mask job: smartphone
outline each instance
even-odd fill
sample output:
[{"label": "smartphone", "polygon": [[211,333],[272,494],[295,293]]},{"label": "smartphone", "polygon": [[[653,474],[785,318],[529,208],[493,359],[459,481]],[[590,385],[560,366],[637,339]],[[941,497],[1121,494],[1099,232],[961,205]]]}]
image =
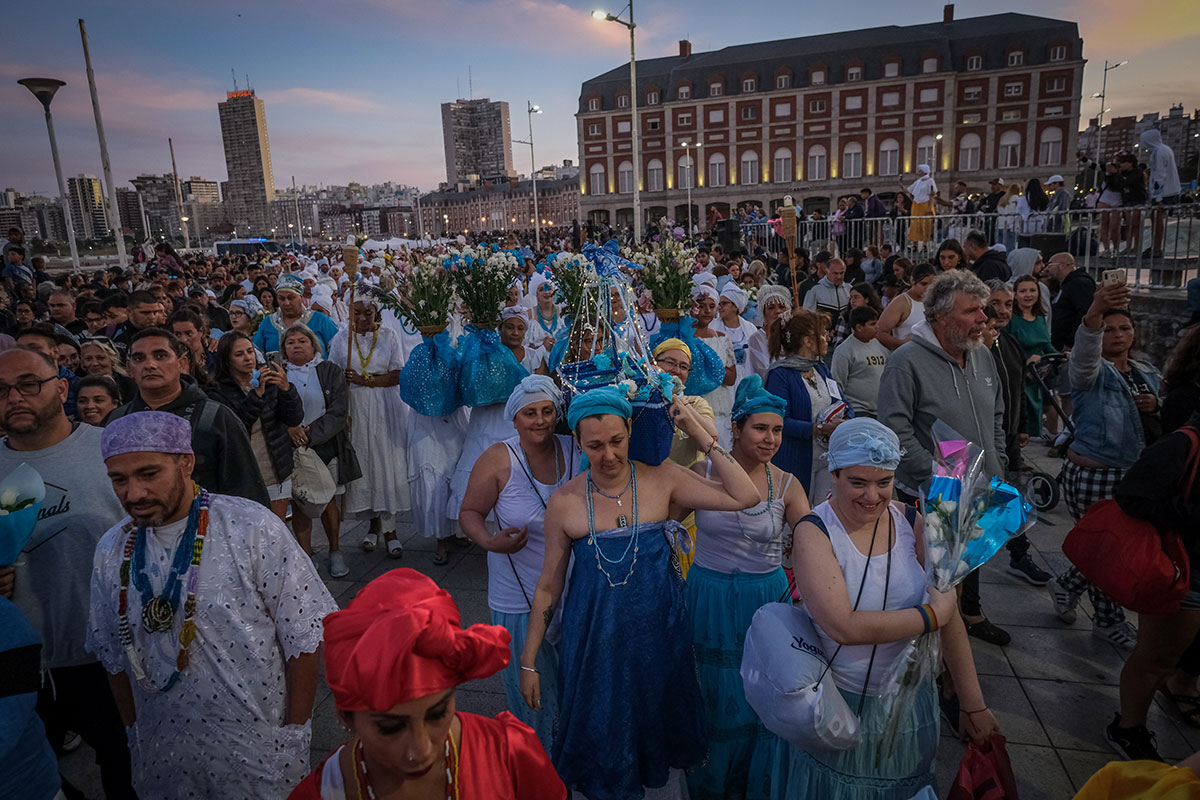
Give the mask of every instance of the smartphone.
[{"label": "smartphone", "polygon": [[266,353],[266,364],[269,368],[276,369],[280,367],[281,361],[281,353],[276,351]]},{"label": "smartphone", "polygon": [[1102,271],[1102,285],[1113,285],[1122,286],[1127,284],[1127,270],[1124,268],[1117,268]]}]

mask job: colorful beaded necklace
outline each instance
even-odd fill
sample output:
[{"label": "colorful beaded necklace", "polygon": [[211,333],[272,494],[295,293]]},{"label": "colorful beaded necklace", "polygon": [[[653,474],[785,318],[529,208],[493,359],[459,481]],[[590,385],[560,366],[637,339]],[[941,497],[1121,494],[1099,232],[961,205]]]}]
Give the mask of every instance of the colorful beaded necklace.
[{"label": "colorful beaded necklace", "polygon": [[[459,776],[460,752],[451,727],[445,745],[446,800],[456,800],[460,799]],[[356,739],[353,747],[352,758],[354,763],[355,793],[357,800],[375,800],[377,796],[370,782],[361,739]]]},{"label": "colorful beaded necklace", "polygon": [[535,307],[536,317],[539,324],[547,334],[552,334],[557,330],[559,314],[557,307],[555,307],[553,316],[548,327],[539,307]]},{"label": "colorful beaded necklace", "polygon": [[[639,551],[639,513],[637,489],[636,468],[634,461],[630,461],[631,476],[629,485],[632,489],[632,498],[633,532],[620,558],[612,559],[602,552],[596,537],[593,496],[592,489],[599,490],[591,480],[589,468],[586,479],[587,485],[586,499],[589,535],[588,539],[596,555],[597,566],[606,579],[610,587],[614,588],[627,584],[634,571]],[[625,578],[617,584],[612,577],[603,565],[603,561],[612,564],[622,564],[632,548],[633,557]]]},{"label": "colorful beaded necklace", "polygon": [[[194,619],[200,562],[208,527],[210,498],[208,493],[193,484],[193,490],[196,494],[162,594],[156,597],[144,572],[146,528],[128,524],[125,529],[127,535],[121,564],[118,612],[119,620],[119,638],[126,652],[134,676],[139,685],[148,690],[166,692],[174,686],[189,663],[188,649],[197,634]],[[162,687],[155,686],[146,673],[135,649],[129,615],[128,589],[132,579],[141,596],[143,608],[142,615],[143,627],[150,633],[166,632],[171,629],[178,603],[179,588],[185,569],[187,577],[187,595],[184,605],[184,620],[179,636],[180,650],[176,660],[176,669]]]},{"label": "colorful beaded necklace", "polygon": [[360,363],[361,373],[364,378],[369,377],[369,373],[368,368],[372,360],[378,342],[379,334],[379,329],[377,326],[373,331],[372,344],[365,358],[355,336],[355,349],[357,352]]}]

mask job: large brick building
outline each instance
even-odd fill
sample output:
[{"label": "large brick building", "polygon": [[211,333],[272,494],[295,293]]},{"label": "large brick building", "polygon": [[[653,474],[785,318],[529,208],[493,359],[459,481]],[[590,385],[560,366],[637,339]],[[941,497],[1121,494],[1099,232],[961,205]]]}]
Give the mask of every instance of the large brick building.
[{"label": "large brick building", "polygon": [[[678,55],[641,61],[637,64],[641,206],[646,220],[663,215],[687,218],[686,191],[691,173],[693,214],[701,220],[714,205],[724,215],[744,201],[773,206],[789,193],[810,209],[829,208],[838,197],[866,187],[886,193],[912,178],[917,164],[932,164],[945,197],[951,182],[960,178],[982,188],[994,176],[1016,181],[1075,171],[1084,46],[1076,24],[1012,12],[956,21],[949,5],[941,23],[884,27],[729,47],[693,55],[689,42],[681,41]],[[582,213],[592,222],[631,225],[633,181],[629,69],[624,65],[582,83],[577,116]]]}]

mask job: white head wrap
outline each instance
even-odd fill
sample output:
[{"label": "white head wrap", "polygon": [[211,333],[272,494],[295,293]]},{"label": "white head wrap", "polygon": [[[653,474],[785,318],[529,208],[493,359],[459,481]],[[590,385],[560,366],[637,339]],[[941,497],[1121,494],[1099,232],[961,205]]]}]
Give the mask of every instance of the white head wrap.
[{"label": "white head wrap", "polygon": [[519,411],[528,405],[539,402],[548,401],[553,403],[558,413],[562,414],[563,398],[562,392],[548,376],[538,375],[531,375],[522,379],[513,390],[505,406],[505,419],[512,422]]},{"label": "white head wrap", "polygon": [[923,173],[928,176],[931,172],[931,167],[926,164],[918,164],[916,168],[919,173]]},{"label": "white head wrap", "polygon": [[771,303],[780,303],[787,309],[791,307],[792,301],[792,295],[786,287],[775,285],[767,285],[760,288],[757,297],[757,307],[760,312],[764,309]]},{"label": "white head wrap", "polygon": [[715,288],[706,283],[696,285],[692,292],[693,299],[697,301],[706,297],[712,299],[714,303],[719,302],[719,294]]},{"label": "white head wrap", "polygon": [[745,311],[749,301],[749,295],[747,291],[735,283],[730,281],[720,293],[720,297],[728,300],[737,307],[739,315]]},{"label": "white head wrap", "polygon": [[516,318],[520,319],[528,324],[527,308],[519,304],[501,309],[500,317],[502,322],[509,319]]}]

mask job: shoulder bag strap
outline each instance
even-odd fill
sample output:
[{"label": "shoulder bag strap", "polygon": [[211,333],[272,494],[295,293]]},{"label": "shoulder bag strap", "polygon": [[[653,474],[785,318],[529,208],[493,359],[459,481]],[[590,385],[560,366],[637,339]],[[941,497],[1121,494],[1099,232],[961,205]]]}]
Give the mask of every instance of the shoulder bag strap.
[{"label": "shoulder bag strap", "polygon": [[[530,595],[524,585],[510,553],[505,553],[506,558],[522,592],[523,597],[525,598],[530,611],[532,611],[532,604]],[[542,505],[544,510],[547,504],[542,500],[541,496],[533,482],[533,478],[510,444],[505,442],[506,447],[525,473],[534,491]],[[493,507],[493,514],[500,529],[505,527],[499,516],[498,512]]]},{"label": "shoulder bag strap", "polygon": [[1200,430],[1192,426],[1184,426],[1179,429],[1190,441],[1191,445],[1189,455],[1190,471],[1187,472],[1187,476],[1182,485],[1181,497],[1185,502],[1189,500],[1194,489],[1198,471],[1200,467]]}]

